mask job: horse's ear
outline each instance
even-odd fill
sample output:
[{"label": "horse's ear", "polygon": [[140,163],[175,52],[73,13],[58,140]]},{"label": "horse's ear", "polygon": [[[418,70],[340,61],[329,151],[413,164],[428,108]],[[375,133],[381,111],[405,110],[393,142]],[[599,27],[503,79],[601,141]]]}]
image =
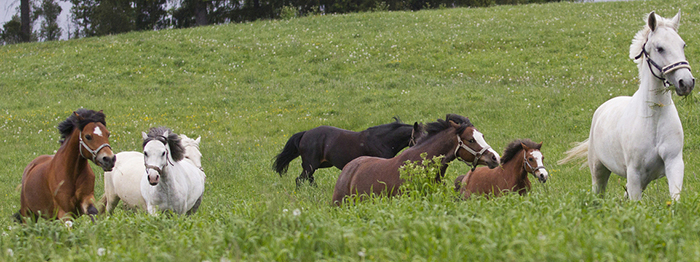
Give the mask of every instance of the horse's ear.
[{"label": "horse's ear", "polygon": [[143,132],[142,131],[142,136],[143,140],[146,140],[148,137],[147,133]]},{"label": "horse's ear", "polygon": [[522,148],[526,151],[529,150],[531,149],[526,145],[523,143],[521,143]]},{"label": "horse's ear", "polygon": [[166,140],[169,139],[170,132],[168,131],[170,130],[166,130],[163,134],[162,136],[166,138]]},{"label": "horse's ear", "polygon": [[543,142],[544,141],[541,142],[537,145],[537,149],[541,149]]},{"label": "horse's ear", "polygon": [[76,118],[76,119],[81,120],[85,119],[84,118],[78,114],[78,113],[74,111],[73,113]]},{"label": "horse's ear", "polygon": [[680,25],[681,10],[679,9],[678,13],[671,19],[672,25],[673,28],[677,31],[678,31],[679,23]]},{"label": "horse's ear", "polygon": [[194,141],[198,144],[199,144],[201,140],[201,136],[200,136]]},{"label": "horse's ear", "polygon": [[657,25],[656,16],[654,11],[652,11],[648,16],[647,22],[650,29],[653,31],[655,30]]}]

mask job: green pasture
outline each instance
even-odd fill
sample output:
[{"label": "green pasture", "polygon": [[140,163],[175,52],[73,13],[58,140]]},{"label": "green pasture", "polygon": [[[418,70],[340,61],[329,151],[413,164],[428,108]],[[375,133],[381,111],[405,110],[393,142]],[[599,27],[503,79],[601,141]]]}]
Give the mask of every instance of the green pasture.
[{"label": "green pasture", "polygon": [[[680,203],[671,203],[665,178],[652,182],[639,203],[623,199],[625,180],[613,175],[604,199],[590,193],[590,173],[576,164],[556,165],[572,142],[585,140],[594,109],[612,96],[631,95],[638,87],[636,64],[629,58],[629,44],[651,10],[669,18],[682,9],[680,34],[687,43],[686,55],[696,77],[700,76],[700,3],[678,0],[601,3],[569,3],[428,10],[417,12],[382,12],[321,16],[117,35],[57,42],[0,46],[0,213],[0,261],[316,261],[515,261],[675,261],[700,260],[700,164],[700,110],[697,91],[689,98],[674,97],[685,129],[685,181]],[[476,198],[465,201],[442,197],[376,199],[338,208],[329,203],[339,170],[332,168],[316,171],[317,187],[295,187],[294,179],[301,171],[300,160],[293,161],[286,176],[280,177],[271,169],[272,160],[292,134],[324,124],[357,131],[392,121],[395,115],[406,123],[435,121],[450,112],[467,116],[499,153],[509,142],[520,137],[544,142],[545,164],[552,178],[544,185],[534,182],[529,196],[510,195],[497,199]],[[24,168],[35,156],[52,153],[59,147],[56,125],[80,107],[105,111],[114,151],[141,150],[141,132],[162,124],[191,137],[202,136],[203,165],[207,176],[206,192],[198,213],[189,217],[153,216],[120,208],[111,216],[100,216],[94,224],[86,217],[77,218],[70,229],[60,222],[41,221],[30,225],[18,225],[9,217],[20,208],[18,185]],[[444,187],[450,187],[455,177],[468,171],[467,165],[456,161],[448,169]],[[96,198],[103,193],[102,171],[92,164],[97,175]]]}]

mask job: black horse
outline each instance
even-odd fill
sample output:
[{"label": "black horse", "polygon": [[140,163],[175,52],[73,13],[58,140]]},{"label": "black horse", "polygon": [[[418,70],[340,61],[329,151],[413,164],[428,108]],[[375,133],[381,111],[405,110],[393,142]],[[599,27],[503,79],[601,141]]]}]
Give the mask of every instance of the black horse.
[{"label": "black horse", "polygon": [[405,147],[415,144],[415,140],[422,134],[422,128],[417,122],[413,125],[405,124],[395,117],[395,122],[368,128],[369,129],[359,132],[355,132],[329,126],[321,126],[294,134],[288,141],[280,154],[275,157],[274,169],[281,175],[287,171],[290,162],[301,155],[303,172],[296,178],[296,183],[299,187],[304,180],[308,180],[310,184],[314,184],[313,174],[316,169],[334,166],[342,170],[347,163],[360,156],[373,156],[385,158],[392,158]]}]

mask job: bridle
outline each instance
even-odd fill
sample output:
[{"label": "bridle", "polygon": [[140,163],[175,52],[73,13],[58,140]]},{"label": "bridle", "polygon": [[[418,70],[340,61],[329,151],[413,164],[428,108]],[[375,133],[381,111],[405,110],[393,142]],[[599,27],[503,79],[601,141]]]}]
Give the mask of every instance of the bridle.
[{"label": "bridle", "polygon": [[[105,143],[100,146],[95,150],[93,150],[83,141],[82,136],[82,132],[80,132],[79,137],[79,142],[81,146],[79,147],[79,151],[81,156],[86,159],[91,159],[94,163],[98,163],[96,161],[97,153],[105,147],[107,147],[111,149],[111,147],[109,143]],[[84,148],[91,154],[92,154],[92,158],[86,158],[82,152],[83,147]]]},{"label": "bridle", "polygon": [[410,138],[408,146],[410,147],[414,145],[416,145],[415,136],[414,138],[415,130],[416,129],[412,129],[411,136],[411,138]]},{"label": "bridle", "polygon": [[[461,136],[457,136],[458,142],[458,146],[456,147],[455,152],[454,151],[455,156],[468,165],[472,167],[471,171],[473,171],[477,166],[478,162],[480,158],[483,154],[485,152],[492,147],[488,146],[487,146],[483,148],[478,152],[477,152],[464,144],[460,137]],[[464,149],[470,153],[474,156],[474,159],[472,163],[467,162],[467,161],[459,157],[457,153],[460,148]]]},{"label": "bridle", "polygon": [[538,166],[535,168],[532,167],[527,159],[527,152],[525,152],[524,157],[524,163],[525,163],[524,167],[525,169],[525,164],[529,169],[530,167],[531,172],[530,173],[534,175],[535,171],[539,170],[540,169],[547,169],[543,166]]},{"label": "bridle", "polygon": [[[163,136],[162,137],[165,141],[156,138],[156,140],[157,140],[163,143],[166,147],[165,156],[167,163],[166,165],[169,164],[172,166],[174,166],[174,165],[170,160],[169,154],[170,154],[168,149],[167,148],[168,144],[167,143],[167,138]],[[146,170],[151,169],[155,170],[158,174],[162,175],[162,168],[158,166],[147,164],[145,164],[145,166]]]},{"label": "bridle", "polygon": [[[650,58],[650,54],[646,51],[645,46],[646,48],[646,41],[642,47],[642,51],[634,58],[636,60],[644,56],[646,61],[653,76],[659,79],[663,82],[665,87],[672,85],[663,77],[667,74],[681,68],[686,68],[691,70],[689,63],[685,60],[672,63],[664,67],[660,66]],[[662,75],[658,75],[653,71],[652,66],[658,70]]]}]

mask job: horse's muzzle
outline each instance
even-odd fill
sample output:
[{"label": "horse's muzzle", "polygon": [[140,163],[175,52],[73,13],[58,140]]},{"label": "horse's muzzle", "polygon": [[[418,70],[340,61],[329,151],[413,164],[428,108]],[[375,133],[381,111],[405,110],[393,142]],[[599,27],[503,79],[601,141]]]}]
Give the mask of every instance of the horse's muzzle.
[{"label": "horse's muzzle", "polygon": [[545,183],[548,179],[548,171],[547,173],[546,169],[543,168],[535,171],[533,175],[540,181],[538,182]]},{"label": "horse's muzzle", "polygon": [[695,80],[694,78],[690,78],[690,80],[685,81],[682,79],[679,80],[677,85],[675,85],[676,87],[676,91],[677,95],[681,96],[685,96],[691,93],[694,88]]},{"label": "horse's muzzle", "polygon": [[159,171],[151,168],[149,168],[148,170],[147,168],[146,174],[148,181],[150,185],[155,186],[158,184],[160,177]]},{"label": "horse's muzzle", "polygon": [[101,168],[102,166],[103,171],[108,172],[112,171],[113,168],[116,162],[116,155],[112,155],[111,157],[109,156],[104,156],[98,159],[96,164],[98,164]]},{"label": "horse's muzzle", "polygon": [[491,169],[498,167],[500,164],[500,158],[497,154],[493,154],[490,149],[489,151],[485,152],[480,158],[479,164],[483,164],[487,166]]},{"label": "horse's muzzle", "polygon": [[668,82],[675,87],[676,94],[680,96],[685,96],[689,94],[693,91],[695,83],[695,79],[689,69],[683,68],[674,71],[669,74],[667,78]]}]

